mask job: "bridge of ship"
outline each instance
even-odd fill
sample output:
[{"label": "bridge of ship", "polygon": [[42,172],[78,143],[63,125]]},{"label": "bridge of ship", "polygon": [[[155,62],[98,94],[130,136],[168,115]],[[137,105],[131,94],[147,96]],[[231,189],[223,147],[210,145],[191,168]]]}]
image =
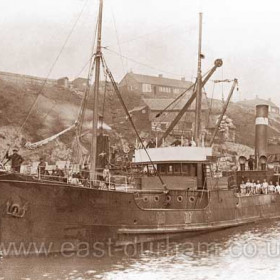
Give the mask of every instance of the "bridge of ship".
[{"label": "bridge of ship", "polygon": [[[163,189],[163,186],[156,173],[158,173],[169,190],[171,189],[182,190],[203,190],[207,189],[207,185],[211,180],[211,168],[209,159],[212,155],[212,148],[208,147],[184,147],[178,146],[176,147],[169,147],[151,148],[147,149],[147,154],[144,149],[139,149],[135,151],[134,163],[139,171],[139,176],[136,176],[136,183],[139,189],[145,190],[154,189]],[[154,169],[153,164],[155,165],[156,171]]]}]

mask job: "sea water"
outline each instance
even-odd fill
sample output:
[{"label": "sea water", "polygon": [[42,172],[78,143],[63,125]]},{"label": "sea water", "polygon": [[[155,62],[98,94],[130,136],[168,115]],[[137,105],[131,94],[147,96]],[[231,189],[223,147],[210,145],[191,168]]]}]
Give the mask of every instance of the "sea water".
[{"label": "sea water", "polygon": [[142,279],[153,280],[158,279],[162,280],[169,279],[183,280],[190,279],[194,280],[217,279],[245,279],[249,280],[266,279],[280,279],[280,221],[272,221],[254,224],[198,235],[194,237],[171,240],[167,239],[162,241],[135,247],[131,246],[122,250],[111,248],[102,253],[83,251],[62,255],[18,257],[3,257],[0,261],[0,279],[16,280],[21,279],[29,280],[52,279],[78,280],[87,279],[121,279]]}]

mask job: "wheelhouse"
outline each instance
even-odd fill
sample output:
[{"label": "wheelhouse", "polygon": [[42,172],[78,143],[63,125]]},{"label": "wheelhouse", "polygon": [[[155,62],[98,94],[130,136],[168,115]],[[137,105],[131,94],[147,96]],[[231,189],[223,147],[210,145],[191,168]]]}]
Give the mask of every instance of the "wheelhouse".
[{"label": "wheelhouse", "polygon": [[137,181],[140,189],[161,189],[161,183],[156,175],[158,174],[170,189],[206,189],[207,185],[206,178],[210,172],[210,161],[207,159],[212,156],[212,149],[207,147],[183,147],[180,146],[176,147],[171,147],[151,148],[147,149],[149,157],[144,149],[139,149],[135,151],[135,155],[134,162],[140,172]]}]

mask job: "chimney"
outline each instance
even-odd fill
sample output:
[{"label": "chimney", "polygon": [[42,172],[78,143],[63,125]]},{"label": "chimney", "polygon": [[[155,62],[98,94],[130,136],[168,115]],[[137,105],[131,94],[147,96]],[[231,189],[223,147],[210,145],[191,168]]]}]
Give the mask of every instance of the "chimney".
[{"label": "chimney", "polygon": [[163,75],[161,74],[158,75],[159,78],[163,78]]},{"label": "chimney", "polygon": [[185,77],[181,77],[181,81],[185,81]]},{"label": "chimney", "polygon": [[257,163],[260,163],[260,159],[264,157],[266,158],[267,156],[267,147],[268,137],[267,133],[268,125],[268,105],[267,105],[261,104],[263,105],[257,105],[256,108],[255,132],[255,158],[257,161]]}]

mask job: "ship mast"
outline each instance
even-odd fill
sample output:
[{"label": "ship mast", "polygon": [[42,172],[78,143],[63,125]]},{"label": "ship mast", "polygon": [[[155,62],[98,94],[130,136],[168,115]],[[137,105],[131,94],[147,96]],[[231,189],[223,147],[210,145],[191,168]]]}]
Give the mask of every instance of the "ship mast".
[{"label": "ship mast", "polygon": [[202,83],[201,64],[202,55],[201,52],[202,30],[202,13],[199,13],[199,34],[198,53],[198,63],[197,78],[197,82],[196,101],[195,120],[194,135],[195,141],[199,147],[200,144],[200,135],[201,115],[201,110],[202,90]]},{"label": "ship mast", "polygon": [[98,27],[97,42],[97,47],[95,57],[95,76],[94,85],[93,106],[93,118],[92,135],[91,148],[90,163],[91,161],[90,170],[90,180],[92,181],[96,180],[96,164],[97,144],[98,122],[98,107],[99,85],[100,76],[101,52],[101,46],[102,24],[102,18],[103,4],[103,0],[100,0],[99,3]]}]

